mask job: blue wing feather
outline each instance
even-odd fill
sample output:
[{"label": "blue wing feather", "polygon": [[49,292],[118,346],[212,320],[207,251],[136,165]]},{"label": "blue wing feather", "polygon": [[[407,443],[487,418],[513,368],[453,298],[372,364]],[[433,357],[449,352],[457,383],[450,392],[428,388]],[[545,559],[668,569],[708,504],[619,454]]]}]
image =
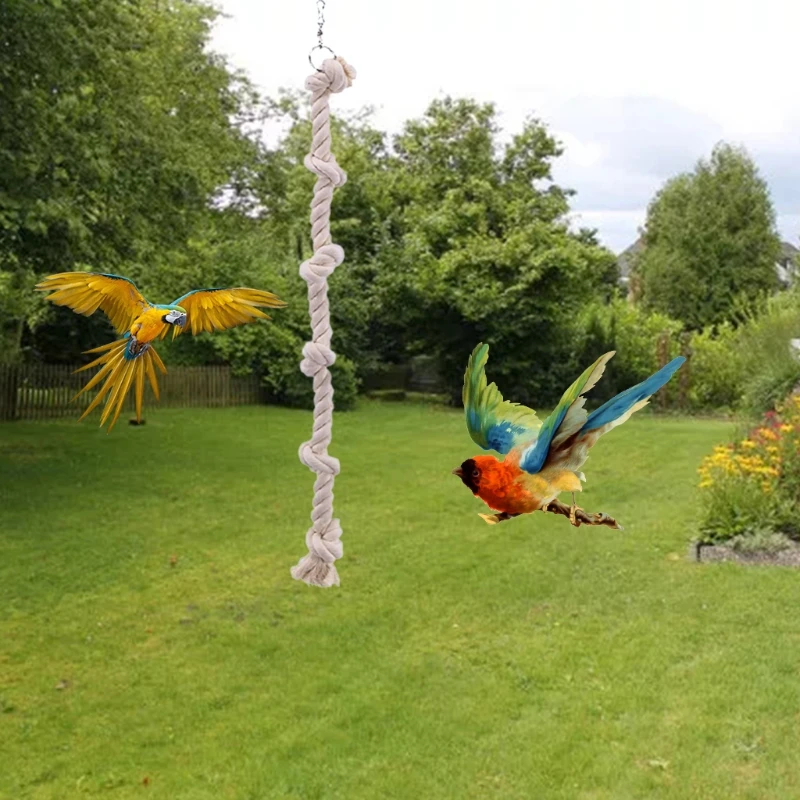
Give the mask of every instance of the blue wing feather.
[{"label": "blue wing feather", "polygon": [[588,417],[580,432],[583,433],[600,428],[605,425],[613,422],[626,413],[637,403],[651,396],[670,380],[672,376],[685,361],[684,356],[678,356],[644,381],[620,393],[592,412]]},{"label": "blue wing feather", "polygon": [[582,408],[584,402],[581,398],[584,393],[593,387],[602,375],[606,363],[614,354],[614,350],[600,357],[578,377],[564,393],[557,406],[544,422],[535,443],[531,445],[520,455],[520,468],[529,473],[533,474],[541,470],[547,458],[552,441],[556,436],[570,409],[576,401],[580,400],[580,404],[577,408],[581,414],[585,414]]},{"label": "blue wing feather", "polygon": [[524,442],[529,442],[534,438],[541,423],[534,411],[522,405],[506,401],[494,383],[488,384],[485,373],[485,366],[488,360],[489,345],[479,343],[470,357],[465,374],[462,398],[464,404],[467,427],[471,437],[481,448],[504,454]]}]

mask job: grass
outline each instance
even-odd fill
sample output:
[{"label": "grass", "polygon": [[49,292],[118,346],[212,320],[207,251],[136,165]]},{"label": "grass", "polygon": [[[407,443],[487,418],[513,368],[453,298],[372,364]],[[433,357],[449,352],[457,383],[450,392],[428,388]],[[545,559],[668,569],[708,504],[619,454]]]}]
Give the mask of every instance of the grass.
[{"label": "grass", "polygon": [[475,514],[482,507],[448,471],[474,452],[458,413],[428,404],[365,403],[357,412],[336,416],[334,453],[344,465],[335,493],[345,535],[340,589],[319,590],[291,580],[289,569],[304,552],[313,477],[295,458],[310,429],[309,413],[272,408],[150,411],[145,427],[120,426],[111,434],[69,421],[6,424],[0,427],[0,797],[13,800],[90,797],[195,799],[558,798],[586,800],[641,798],[797,798],[800,794],[797,754],[800,741],[800,637],[796,620],[798,574],[788,569],[694,564],[683,558],[695,521],[695,470],[703,455],[730,432],[728,423],[640,415],[599,442],[587,466],[586,508],[616,515],[626,532],[570,526],[564,518],[541,514],[489,527]]}]

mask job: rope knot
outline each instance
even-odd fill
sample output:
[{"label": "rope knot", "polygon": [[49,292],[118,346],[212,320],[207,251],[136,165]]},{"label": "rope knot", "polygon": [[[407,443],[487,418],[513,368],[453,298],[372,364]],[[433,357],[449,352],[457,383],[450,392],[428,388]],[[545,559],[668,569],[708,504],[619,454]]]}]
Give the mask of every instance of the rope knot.
[{"label": "rope knot", "polygon": [[314,93],[320,93],[329,89],[331,93],[338,93],[351,86],[356,76],[356,70],[341,57],[333,59],[325,59],[320,69],[306,79],[305,88]]},{"label": "rope knot", "polygon": [[331,366],[335,363],[336,356],[333,350],[319,342],[307,342],[304,346],[302,351],[304,358],[300,364],[300,368],[303,374],[307,377],[313,377],[318,371]]},{"label": "rope knot", "polygon": [[300,266],[300,275],[309,283],[313,281],[324,280],[334,271],[336,267],[342,263],[344,259],[344,251],[342,247],[336,244],[328,244],[321,247],[306,261]]},{"label": "rope knot", "polygon": [[319,474],[337,475],[340,470],[340,463],[338,459],[325,453],[318,453],[314,450],[311,441],[301,444],[298,454],[301,462],[311,470]]},{"label": "rope knot", "polygon": [[313,153],[309,153],[304,158],[304,165],[310,171],[328,180],[334,188],[337,188],[345,183],[347,179],[347,175],[336,162],[335,157],[331,154],[326,158],[319,157]]},{"label": "rope knot", "polygon": [[306,535],[306,543],[310,552],[326,563],[333,563],[336,559],[341,558],[343,551],[343,546],[340,540],[342,530],[338,519],[332,519],[326,528],[320,531],[313,527],[309,529]]}]

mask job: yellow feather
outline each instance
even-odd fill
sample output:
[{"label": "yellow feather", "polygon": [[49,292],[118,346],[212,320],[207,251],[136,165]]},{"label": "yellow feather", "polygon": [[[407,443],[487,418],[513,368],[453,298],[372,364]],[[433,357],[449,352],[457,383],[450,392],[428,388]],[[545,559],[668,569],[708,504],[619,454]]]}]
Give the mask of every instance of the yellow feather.
[{"label": "yellow feather", "polygon": [[113,385],[111,392],[105,404],[101,415],[100,426],[104,424],[110,415],[120,393],[126,366],[130,363],[124,361],[115,367],[108,379]]},{"label": "yellow feather", "polygon": [[75,396],[72,400],[75,400],[82,394],[96,385],[115,365],[123,357],[123,353],[106,355],[107,363],[98,372]]},{"label": "yellow feather", "polygon": [[136,374],[135,397],[136,416],[137,422],[141,422],[141,415],[144,387],[144,365],[139,358],[136,363]]},{"label": "yellow feather", "polygon": [[107,431],[108,433],[112,430],[120,415],[127,393],[130,388],[136,367],[136,361],[127,362],[124,375],[120,385],[122,386],[118,399],[115,413]]},{"label": "yellow feather", "polygon": [[112,370],[102,387],[93,400],[84,412],[79,419],[79,421],[83,420],[92,410],[98,406],[101,401],[114,385],[114,376],[119,366],[119,361],[115,361],[110,365]]},{"label": "yellow feather", "polygon": [[148,352],[152,355],[152,359],[159,368],[162,374],[166,374],[167,371],[160,357],[154,349],[150,348]]},{"label": "yellow feather", "polygon": [[107,350],[112,348],[117,345],[122,341],[127,341],[125,340],[116,340],[111,342],[89,350],[83,352],[87,353],[86,354],[99,352]]},{"label": "yellow feather", "polygon": [[153,365],[153,361],[149,354],[155,352],[151,349],[144,354],[145,361],[145,366],[149,382],[153,392],[157,400],[160,400],[160,394],[156,374]]}]

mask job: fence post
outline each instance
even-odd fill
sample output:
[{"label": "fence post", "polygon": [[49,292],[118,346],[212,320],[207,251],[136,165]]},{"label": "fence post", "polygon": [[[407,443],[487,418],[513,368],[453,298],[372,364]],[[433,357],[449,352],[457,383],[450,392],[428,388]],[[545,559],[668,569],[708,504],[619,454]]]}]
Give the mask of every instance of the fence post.
[{"label": "fence post", "polygon": [[686,359],[678,373],[678,390],[679,396],[678,400],[679,408],[683,411],[687,411],[689,404],[689,392],[691,385],[691,360],[693,352],[691,345],[691,334],[685,331],[681,334],[680,343],[680,352]]},{"label": "fence post", "polygon": [[[660,335],[657,341],[657,354],[658,368],[660,369],[668,363],[669,357],[670,334],[668,330],[664,330]],[[667,408],[667,386],[666,384],[657,392],[658,404],[662,410]]]},{"label": "fence post", "polygon": [[16,420],[17,412],[18,378],[18,371],[16,365],[8,365],[0,366],[0,419],[5,420]]}]

